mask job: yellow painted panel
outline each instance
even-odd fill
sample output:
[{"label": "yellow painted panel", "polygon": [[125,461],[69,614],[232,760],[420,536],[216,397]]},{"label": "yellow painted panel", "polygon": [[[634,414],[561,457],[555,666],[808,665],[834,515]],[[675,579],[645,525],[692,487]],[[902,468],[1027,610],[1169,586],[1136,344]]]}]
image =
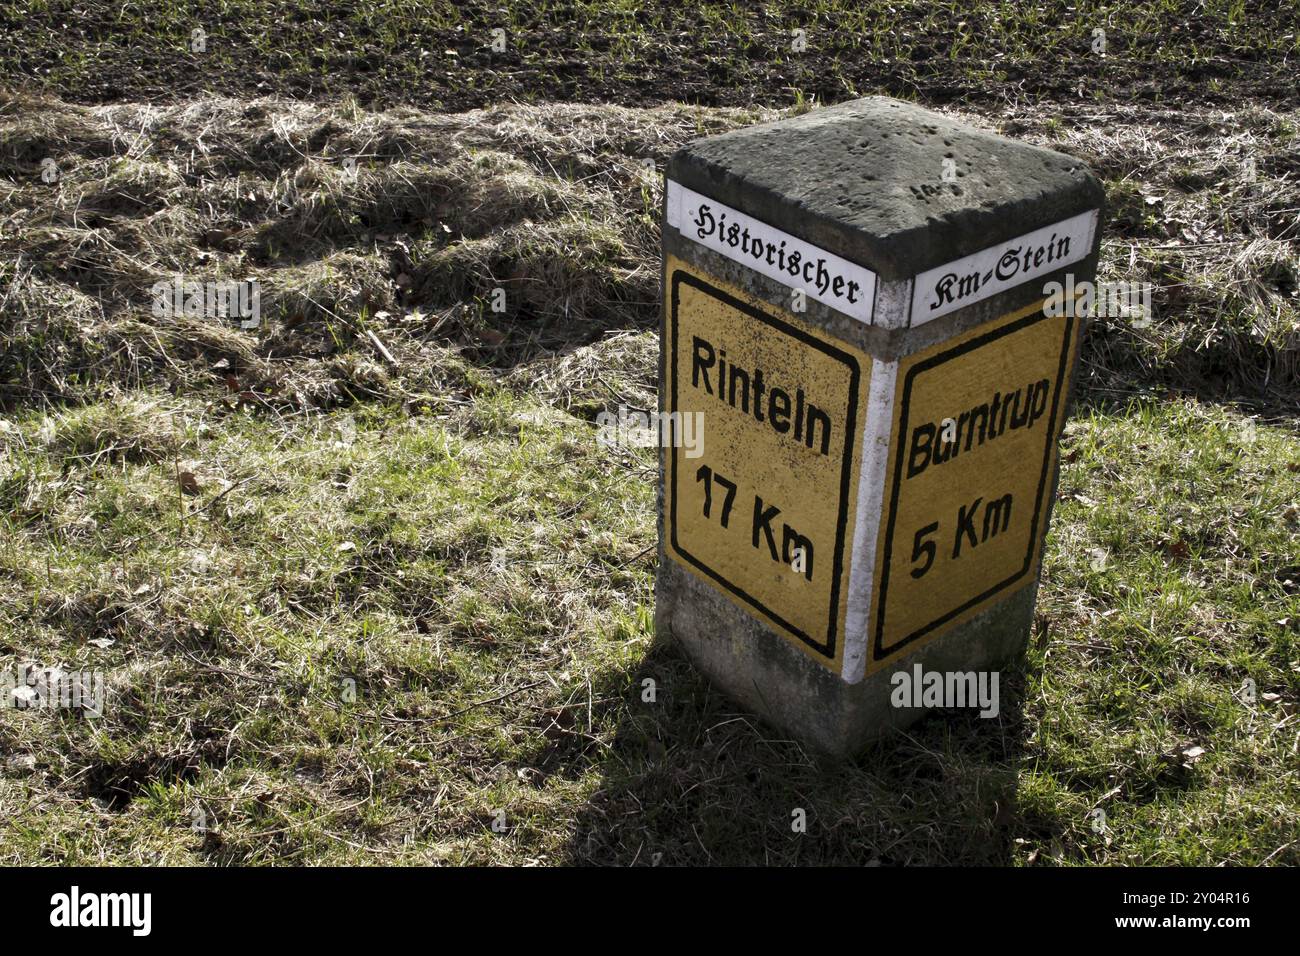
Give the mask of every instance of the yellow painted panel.
[{"label": "yellow painted panel", "polygon": [[868,674],[903,652],[911,651],[1032,581],[1040,558],[1060,432],[1077,342],[1076,319],[1044,316],[1041,301],[901,361],[898,373],[891,458],[887,471],[872,617],[873,635]]},{"label": "yellow painted panel", "polygon": [[665,523],[669,555],[837,673],[843,655],[844,620],[864,408],[871,359],[778,309],[671,256],[667,265],[664,325],[667,359],[662,383],[665,411],[702,415],[702,452],[690,458],[689,447],[665,448]]}]

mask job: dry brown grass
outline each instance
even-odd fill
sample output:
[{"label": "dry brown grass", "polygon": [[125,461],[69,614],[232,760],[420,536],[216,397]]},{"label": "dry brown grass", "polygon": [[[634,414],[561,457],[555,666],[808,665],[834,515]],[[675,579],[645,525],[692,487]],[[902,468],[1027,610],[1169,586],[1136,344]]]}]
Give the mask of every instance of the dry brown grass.
[{"label": "dry brown grass", "polygon": [[[477,365],[503,366],[593,340],[606,329],[651,323],[657,291],[657,181],[651,167],[688,139],[755,119],[759,112],[564,106],[509,106],[450,117],[408,110],[369,114],[347,104],[329,108],[293,102],[208,99],[174,107],[123,105],[92,108],[9,94],[0,98],[0,269],[6,353],[0,378],[1,401],[79,400],[105,384],[221,388],[233,374],[240,390],[270,405],[329,405],[377,396],[404,401],[441,385],[440,369],[462,351]],[[251,333],[228,324],[152,315],[150,288],[177,275],[196,281],[254,278],[261,284],[263,325]],[[47,158],[58,164],[58,183],[42,182],[39,165]],[[506,293],[506,311],[492,312],[489,299],[498,287]],[[398,360],[392,368],[367,330]]]},{"label": "dry brown grass", "polygon": [[[170,107],[128,104],[92,108],[8,93],[0,96],[0,190],[0,403],[81,400],[106,386],[210,387],[275,407],[327,406],[376,397],[410,402],[464,379],[466,365],[491,371],[563,355],[613,330],[652,328],[657,314],[658,175],[650,170],[686,140],[768,116],[760,111],[515,105],[448,116],[404,109],[372,114],[354,106],[208,98]],[[1293,404],[1300,373],[1300,156],[1299,117],[1252,106],[1236,112],[1061,106],[1048,113],[1022,106],[970,119],[1084,157],[1107,181],[1111,210],[1102,263],[1103,278],[1154,283],[1157,322],[1149,329],[1099,322],[1089,347],[1090,386],[1100,394],[1128,394],[1151,386],[1273,406]],[[149,287],[180,274],[190,279],[257,278],[262,288],[263,325],[252,332],[212,321],[152,316]],[[58,183],[43,183],[39,164],[48,157],[60,167]],[[507,295],[502,314],[489,308],[496,288]],[[391,365],[367,331],[397,360]]]},{"label": "dry brown grass", "polygon": [[1089,358],[1094,388],[1125,392],[1142,385],[1183,390],[1209,398],[1236,399],[1293,411],[1300,400],[1300,126],[1300,114],[1247,104],[1232,112],[1196,108],[1140,109],[1125,106],[1056,108],[1049,112],[1008,108],[995,118],[999,128],[1033,142],[1079,156],[1106,180],[1109,220],[1104,238],[1100,277],[1108,281],[1152,283],[1155,326],[1140,330],[1125,322],[1102,322],[1093,330]]}]

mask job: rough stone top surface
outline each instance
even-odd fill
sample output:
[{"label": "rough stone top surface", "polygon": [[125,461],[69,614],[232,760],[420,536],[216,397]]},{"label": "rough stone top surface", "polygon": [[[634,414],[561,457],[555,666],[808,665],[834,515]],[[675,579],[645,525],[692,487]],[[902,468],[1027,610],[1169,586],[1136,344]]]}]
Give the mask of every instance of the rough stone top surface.
[{"label": "rough stone top surface", "polygon": [[[1095,175],[1078,159],[981,131],[924,108],[884,97],[871,97],[815,110],[797,117],[740,129],[691,143],[673,156],[666,172],[670,179],[870,268],[886,279],[901,279],[1086,210],[1101,207],[1105,193]],[[952,159],[956,182],[944,182],[944,159]]]}]

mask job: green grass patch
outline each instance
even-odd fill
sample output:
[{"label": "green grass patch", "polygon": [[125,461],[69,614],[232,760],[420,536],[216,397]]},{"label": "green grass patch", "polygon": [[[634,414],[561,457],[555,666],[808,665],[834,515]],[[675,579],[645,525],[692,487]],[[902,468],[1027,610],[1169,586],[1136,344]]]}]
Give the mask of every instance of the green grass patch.
[{"label": "green grass patch", "polygon": [[[847,766],[824,763],[732,707],[652,634],[653,457],[597,445],[591,423],[493,386],[466,407],[421,417],[380,405],[284,420],[148,393],[71,413],[21,413],[0,432],[0,663],[101,670],[108,688],[105,713],[0,710],[2,854],[6,862],[334,863],[393,862],[814,863],[1295,863],[1300,796],[1294,771],[1300,572],[1296,550],[1300,447],[1293,430],[1187,401],[1083,414],[1069,426],[1059,504],[1048,545],[1038,633],[1024,674],[1004,675],[1002,712],[995,720],[941,713]],[[808,833],[790,831],[794,809],[807,811]],[[179,471],[194,476],[188,495],[176,483]]]}]

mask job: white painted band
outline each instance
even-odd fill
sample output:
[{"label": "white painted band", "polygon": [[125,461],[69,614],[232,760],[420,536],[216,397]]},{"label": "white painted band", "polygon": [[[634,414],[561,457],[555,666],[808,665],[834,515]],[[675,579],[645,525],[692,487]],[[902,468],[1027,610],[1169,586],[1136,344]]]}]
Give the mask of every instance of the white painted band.
[{"label": "white painted band", "polygon": [[676,229],[685,237],[748,267],[811,298],[867,324],[872,322],[877,277],[875,273],[730,207],[695,192],[667,179],[667,218],[669,226]]},{"label": "white painted band", "polygon": [[857,494],[856,523],[853,533],[844,634],[844,647],[841,676],[847,683],[855,683],[862,679],[867,664],[869,624],[875,579],[876,553],[893,424],[893,409],[898,363],[876,360],[872,364],[866,418],[862,434],[862,447]]},{"label": "white painted band", "polygon": [[1099,211],[1091,210],[916,275],[912,301],[910,326],[915,327],[1085,258],[1092,248]]}]

